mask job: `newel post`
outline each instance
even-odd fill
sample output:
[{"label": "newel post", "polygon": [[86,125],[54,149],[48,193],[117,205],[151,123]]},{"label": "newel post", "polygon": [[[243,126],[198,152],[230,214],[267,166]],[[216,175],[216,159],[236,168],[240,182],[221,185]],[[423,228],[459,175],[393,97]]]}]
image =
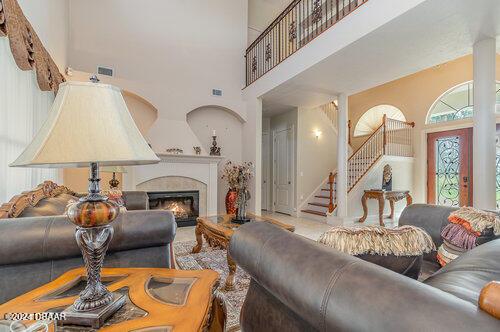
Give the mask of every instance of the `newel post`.
[{"label": "newel post", "polygon": [[329,208],[328,206],[329,213],[332,213],[334,209],[334,181],[335,177],[333,173],[331,171],[329,175],[329,181],[328,179],[329,185]]}]

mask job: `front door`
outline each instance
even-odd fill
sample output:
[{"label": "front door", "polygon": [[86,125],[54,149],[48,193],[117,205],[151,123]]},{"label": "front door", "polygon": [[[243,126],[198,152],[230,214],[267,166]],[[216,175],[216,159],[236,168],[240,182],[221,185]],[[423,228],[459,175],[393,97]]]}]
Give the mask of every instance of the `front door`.
[{"label": "front door", "polygon": [[273,172],[274,194],[274,211],[291,215],[293,207],[293,155],[293,132],[291,128],[288,129],[274,132],[273,147]]},{"label": "front door", "polygon": [[427,140],[428,184],[428,191],[427,193],[428,203],[433,204],[451,206],[468,206],[472,205],[472,132],[472,128],[461,129],[428,134]]}]

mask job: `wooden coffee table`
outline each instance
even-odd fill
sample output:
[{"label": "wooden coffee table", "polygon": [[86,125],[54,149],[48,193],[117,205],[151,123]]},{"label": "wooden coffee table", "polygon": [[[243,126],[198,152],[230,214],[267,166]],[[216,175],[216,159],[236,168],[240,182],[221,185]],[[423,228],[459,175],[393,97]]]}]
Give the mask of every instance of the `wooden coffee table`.
[{"label": "wooden coffee table", "polygon": [[[215,291],[219,276],[214,270],[196,270],[190,271],[154,268],[110,268],[102,270],[102,279],[110,291],[122,293],[128,297],[125,305],[107,321],[104,327],[100,331],[164,332],[171,331],[224,331],[226,315],[224,303],[220,294]],[[4,326],[8,332],[13,320],[4,320],[11,313],[40,313],[45,312],[60,313],[73,302],[78,294],[85,286],[85,272],[83,268],[78,268],[67,272],[55,280],[47,284],[14,299],[0,306],[0,331]],[[95,331],[90,328],[73,326],[55,326],[53,321],[47,321],[48,331]],[[27,327],[42,323],[39,319],[26,319],[20,322]]]},{"label": "wooden coffee table", "polygon": [[[231,237],[236,229],[241,225],[232,222],[234,215],[223,214],[223,215],[208,217],[201,217],[197,218],[197,224],[195,229],[195,233],[197,242],[191,253],[196,253],[200,252],[202,247],[203,237],[210,246],[227,250]],[[227,251],[227,260],[229,272],[225,282],[225,289],[228,290],[234,289],[234,281],[236,270],[236,264]],[[261,217],[248,213],[248,217],[252,219],[252,222],[268,222],[283,228],[294,233],[295,227],[267,217]]]}]

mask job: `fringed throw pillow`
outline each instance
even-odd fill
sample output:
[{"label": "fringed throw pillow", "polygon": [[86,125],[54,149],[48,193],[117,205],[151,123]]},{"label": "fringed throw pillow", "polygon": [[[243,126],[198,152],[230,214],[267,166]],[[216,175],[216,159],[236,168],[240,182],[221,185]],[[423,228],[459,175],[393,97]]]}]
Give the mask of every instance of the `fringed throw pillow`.
[{"label": "fringed throw pillow", "polygon": [[491,240],[496,236],[500,235],[500,219],[496,214],[476,209],[472,207],[463,207],[451,213],[448,219],[449,223],[445,226],[441,232],[441,236],[443,240],[443,244],[438,248],[437,259],[440,265],[443,266],[480,244]]},{"label": "fringed throw pillow", "polygon": [[394,229],[390,229],[379,226],[367,226],[335,227],[320,236],[319,242],[333,248],[350,255],[356,256],[364,260],[383,267],[412,278],[417,279],[421,270],[423,254],[436,249],[430,236],[424,231],[417,227],[407,225]]},{"label": "fringed throw pillow", "polygon": [[319,242],[345,253],[352,255],[361,255],[366,254],[404,256],[418,256],[436,249],[431,237],[423,229],[410,225],[406,225],[394,229],[390,229],[378,226],[363,226],[341,227],[335,227],[321,235],[318,241]]}]

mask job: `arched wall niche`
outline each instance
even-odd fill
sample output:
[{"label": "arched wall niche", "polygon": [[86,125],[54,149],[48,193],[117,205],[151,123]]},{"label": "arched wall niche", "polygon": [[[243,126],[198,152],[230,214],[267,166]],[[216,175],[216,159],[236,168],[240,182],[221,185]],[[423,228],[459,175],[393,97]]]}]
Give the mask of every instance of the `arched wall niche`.
[{"label": "arched wall niche", "polygon": [[226,181],[220,179],[221,172],[227,160],[238,162],[242,162],[242,151],[243,143],[242,136],[243,132],[244,120],[237,112],[222,106],[212,105],[198,107],[187,113],[186,120],[189,126],[200,142],[204,151],[209,152],[212,141],[212,134],[215,129],[218,144],[221,148],[221,155],[226,158],[219,163],[218,170],[219,174],[218,189],[218,211],[225,211],[224,205],[225,196],[228,189]]},{"label": "arched wall niche", "polygon": [[122,94],[129,110],[136,124],[143,136],[146,136],[147,133],[157,119],[158,117],[158,109],[154,105],[144,98],[130,91],[126,90],[122,90]]}]

